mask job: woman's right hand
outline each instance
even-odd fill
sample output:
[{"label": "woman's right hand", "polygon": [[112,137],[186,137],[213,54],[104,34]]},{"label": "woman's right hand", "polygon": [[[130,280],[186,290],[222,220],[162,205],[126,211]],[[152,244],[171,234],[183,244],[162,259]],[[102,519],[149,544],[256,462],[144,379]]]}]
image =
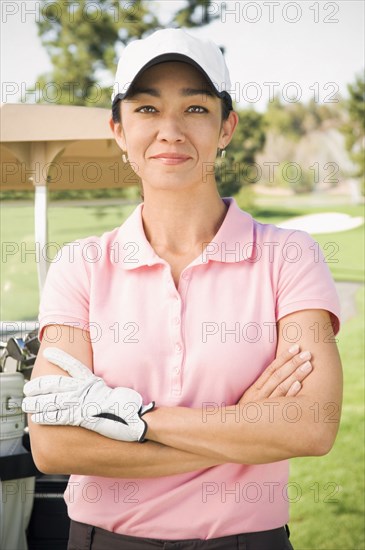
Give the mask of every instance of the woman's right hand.
[{"label": "woman's right hand", "polygon": [[43,357],[72,376],[45,375],[35,378],[25,384],[24,389],[25,398],[23,399],[22,408],[24,412],[32,413],[31,420],[35,423],[54,426],[79,426],[97,432],[106,437],[122,441],[136,441],[143,442],[147,427],[145,420],[141,418],[142,414],[154,408],[154,402],[144,405],[142,396],[132,388],[124,387],[109,387],[101,377],[95,376],[89,368],[80,361],[60,348],[54,347],[48,347],[43,350]]},{"label": "woman's right hand", "polygon": [[289,397],[296,396],[300,391],[302,386],[301,382],[309,375],[312,370],[312,366],[310,362],[311,356],[310,351],[300,351],[299,345],[294,345],[273,360],[260,376],[244,393],[239,401],[240,404],[258,401],[264,399],[284,396]]}]

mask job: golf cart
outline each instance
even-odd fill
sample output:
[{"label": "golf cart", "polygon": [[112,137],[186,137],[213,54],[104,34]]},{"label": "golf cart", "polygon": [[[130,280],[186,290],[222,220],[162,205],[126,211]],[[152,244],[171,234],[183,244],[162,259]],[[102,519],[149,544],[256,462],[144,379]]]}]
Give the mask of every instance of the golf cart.
[{"label": "golf cart", "polygon": [[[115,143],[108,123],[111,112],[107,109],[52,105],[2,104],[0,141],[2,182],[0,190],[34,190],[35,241],[42,251],[47,245],[47,190],[78,189],[119,188],[138,183],[131,167],[122,163],[119,149]],[[37,468],[33,460],[25,416],[21,408],[24,382],[29,380],[39,348],[37,321],[0,321],[0,399],[1,405],[0,428],[0,485],[2,496],[0,507],[0,547],[4,550],[62,550],[67,548],[69,521],[63,495],[68,479],[66,475],[44,475]],[[40,254],[37,264],[39,293],[43,290],[48,268],[47,254]]]}]

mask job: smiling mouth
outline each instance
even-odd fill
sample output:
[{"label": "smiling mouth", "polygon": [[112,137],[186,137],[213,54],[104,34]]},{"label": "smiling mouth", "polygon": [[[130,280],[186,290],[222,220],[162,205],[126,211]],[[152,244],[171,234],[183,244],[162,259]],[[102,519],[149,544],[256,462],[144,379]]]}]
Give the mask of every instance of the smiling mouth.
[{"label": "smiling mouth", "polygon": [[163,164],[168,165],[175,165],[182,164],[189,160],[191,160],[191,157],[168,157],[160,156],[158,157],[152,157],[152,159],[150,160],[158,161]]}]

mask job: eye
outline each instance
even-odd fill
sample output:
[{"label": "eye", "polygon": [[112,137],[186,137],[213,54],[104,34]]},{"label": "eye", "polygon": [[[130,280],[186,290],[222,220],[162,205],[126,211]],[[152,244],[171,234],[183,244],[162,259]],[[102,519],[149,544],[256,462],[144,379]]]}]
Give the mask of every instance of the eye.
[{"label": "eye", "polygon": [[152,112],[151,110],[157,111],[156,110],[153,106],[149,105],[145,105],[147,106],[143,106],[137,109],[136,108],[136,112],[141,112],[143,113],[148,112],[148,113]]},{"label": "eye", "polygon": [[[188,108],[189,112],[191,108],[195,110],[193,112],[200,114],[201,113],[208,112],[206,108],[197,105],[193,105]],[[198,108],[201,111],[197,111]]]}]

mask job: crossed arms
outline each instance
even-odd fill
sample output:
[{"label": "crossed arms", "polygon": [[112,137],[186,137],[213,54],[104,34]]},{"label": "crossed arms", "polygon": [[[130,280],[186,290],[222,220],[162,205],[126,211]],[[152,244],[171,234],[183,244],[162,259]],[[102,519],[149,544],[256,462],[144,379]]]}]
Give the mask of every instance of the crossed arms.
[{"label": "crossed arms", "polygon": [[[160,407],[143,415],[149,427],[146,436],[148,441],[142,444],[113,440],[83,428],[71,426],[49,426],[34,424],[29,418],[29,425],[33,455],[38,468],[45,473],[77,474],[124,478],[140,478],[172,475],[232,462],[246,464],[268,463],[298,456],[318,456],[328,453],[334,443],[339,425],[342,400],[342,374],[340,358],[333,336],[328,312],[321,310],[304,310],[286,316],[278,322],[278,337],[277,358],[245,393],[236,405],[224,408],[217,403],[205,409],[192,409],[184,407]],[[91,345],[80,330],[74,329],[72,341],[69,326],[58,326],[58,334],[63,331],[57,346],[77,358],[91,369],[93,365]],[[310,350],[312,371],[304,374],[299,368],[305,361],[287,351],[290,346],[283,338],[283,327],[287,322],[296,323],[301,327],[300,351]],[[54,344],[53,332],[56,328],[51,325],[46,328],[33,373],[32,378],[44,375],[65,373],[45,359],[42,354],[44,348]],[[301,381],[300,389],[295,390],[292,385],[296,379]],[[319,328],[314,337],[312,328],[314,324]]]}]

